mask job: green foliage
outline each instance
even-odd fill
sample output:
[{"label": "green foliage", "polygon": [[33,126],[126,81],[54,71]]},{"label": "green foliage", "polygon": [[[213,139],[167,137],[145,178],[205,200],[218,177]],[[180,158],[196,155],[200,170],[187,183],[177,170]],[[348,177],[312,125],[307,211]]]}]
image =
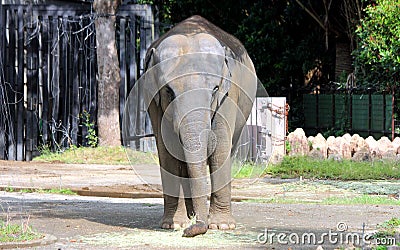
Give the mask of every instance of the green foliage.
[{"label": "green foliage", "polygon": [[395,237],[396,235],[400,233],[400,218],[396,218],[394,217],[389,220],[382,223],[377,226],[378,227],[378,231],[373,235],[373,238],[382,238],[386,239]]},{"label": "green foliage", "polygon": [[23,222],[20,224],[14,224],[9,221],[4,221],[0,220],[0,242],[19,242],[32,240],[40,238],[44,236],[34,231],[28,224],[28,222]]},{"label": "green foliage", "polygon": [[255,178],[259,177],[263,175],[266,168],[265,166],[253,163],[254,162],[246,162],[244,163],[234,163],[232,166],[232,177],[237,179],[244,178]]},{"label": "green foliage", "polygon": [[83,120],[83,125],[86,126],[87,130],[86,140],[87,138],[88,140],[88,145],[92,147],[96,147],[98,143],[98,137],[96,133],[95,127],[95,123],[90,120],[90,114],[86,111],[85,110],[81,116]]},{"label": "green foliage", "polygon": [[356,59],[355,64],[358,73],[357,77],[363,84],[376,83],[380,89],[384,90],[396,85],[398,81],[400,65],[400,0],[377,0],[375,4],[370,4],[365,10],[365,18],[361,21],[361,25],[357,28],[356,33],[358,37],[358,48],[355,52]]},{"label": "green foliage", "polygon": [[388,179],[400,179],[400,165],[392,162],[383,162],[379,161],[373,162],[356,162],[349,160],[338,161],[330,160],[317,160],[306,157],[290,157],[286,156],[280,164],[269,166],[266,173],[284,178],[297,178],[301,176],[306,178],[313,179],[349,180]]}]

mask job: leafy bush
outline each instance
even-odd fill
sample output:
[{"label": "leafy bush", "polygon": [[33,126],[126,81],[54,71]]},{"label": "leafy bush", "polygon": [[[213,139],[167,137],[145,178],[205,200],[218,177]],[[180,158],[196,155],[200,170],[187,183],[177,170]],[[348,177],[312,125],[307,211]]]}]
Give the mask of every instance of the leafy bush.
[{"label": "leafy bush", "polygon": [[365,10],[365,18],[361,21],[361,25],[357,28],[356,33],[358,37],[358,48],[355,52],[356,59],[355,63],[356,69],[358,73],[357,78],[363,80],[364,83],[369,82],[377,83],[378,87],[383,90],[397,85],[399,75],[400,63],[400,0],[376,0],[376,4],[370,4]]}]

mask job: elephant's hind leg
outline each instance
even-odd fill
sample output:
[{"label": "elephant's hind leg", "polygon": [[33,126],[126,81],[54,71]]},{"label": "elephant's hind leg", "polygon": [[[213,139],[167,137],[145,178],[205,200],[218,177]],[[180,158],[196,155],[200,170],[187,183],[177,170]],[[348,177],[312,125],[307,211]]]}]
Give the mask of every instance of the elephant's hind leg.
[{"label": "elephant's hind leg", "polygon": [[164,194],[164,214],[161,223],[161,227],[165,229],[177,229],[186,228],[189,224],[189,220],[186,214],[185,203],[183,198],[175,197],[167,195]]}]

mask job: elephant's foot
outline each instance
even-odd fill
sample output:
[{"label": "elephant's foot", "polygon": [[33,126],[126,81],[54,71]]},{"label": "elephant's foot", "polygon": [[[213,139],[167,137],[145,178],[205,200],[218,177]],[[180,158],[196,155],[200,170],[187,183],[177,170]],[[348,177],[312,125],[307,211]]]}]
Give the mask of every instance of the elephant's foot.
[{"label": "elephant's foot", "polygon": [[208,227],[204,222],[196,222],[196,224],[194,224],[184,230],[182,237],[193,237],[199,235],[207,233]]},{"label": "elephant's foot", "polygon": [[177,217],[176,215],[175,217],[169,216],[164,216],[164,217],[161,222],[161,227],[164,229],[171,229],[178,230],[182,228],[186,228],[190,223],[189,219],[185,216]]},{"label": "elephant's foot", "polygon": [[227,230],[231,230],[235,229],[236,225],[236,222],[231,213],[210,213],[209,218],[209,223],[208,228],[213,229]]}]

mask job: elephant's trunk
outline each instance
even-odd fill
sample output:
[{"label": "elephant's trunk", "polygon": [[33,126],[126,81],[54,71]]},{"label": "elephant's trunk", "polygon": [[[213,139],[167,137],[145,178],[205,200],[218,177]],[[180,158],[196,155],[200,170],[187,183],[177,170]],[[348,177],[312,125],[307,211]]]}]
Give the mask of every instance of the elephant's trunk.
[{"label": "elephant's trunk", "polygon": [[209,116],[209,112],[205,110],[194,110],[187,114],[182,120],[179,129],[180,140],[183,146],[185,159],[187,163],[191,194],[192,196],[193,208],[196,218],[196,223],[185,230],[183,236],[188,237],[192,237],[197,235],[206,233],[208,226],[207,219],[208,221],[207,198],[208,191],[207,186],[207,178],[208,174],[207,169],[207,157],[208,137],[211,127]]}]

